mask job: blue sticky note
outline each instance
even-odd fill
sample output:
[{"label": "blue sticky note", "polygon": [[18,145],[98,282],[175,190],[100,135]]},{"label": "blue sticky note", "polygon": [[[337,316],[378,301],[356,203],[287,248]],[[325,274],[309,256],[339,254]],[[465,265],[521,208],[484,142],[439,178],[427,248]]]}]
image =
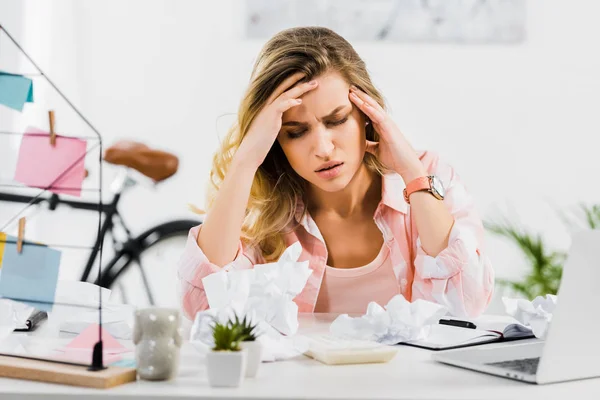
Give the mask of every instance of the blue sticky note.
[{"label": "blue sticky note", "polygon": [[61,255],[60,251],[45,246],[30,244],[24,244],[20,255],[17,251],[16,238],[7,235],[2,262],[0,266],[0,297],[8,298],[26,302],[36,302],[35,307],[39,309],[41,304],[47,303],[43,308],[47,311],[51,310],[55,297],[59,271]]},{"label": "blue sticky note", "polygon": [[111,363],[110,366],[124,367],[129,368],[136,368],[136,363],[135,359],[121,359],[121,360]]},{"label": "blue sticky note", "polygon": [[2,104],[18,111],[22,111],[25,103],[28,102],[33,102],[33,84],[32,80],[21,75],[12,74],[0,71],[0,104]]}]

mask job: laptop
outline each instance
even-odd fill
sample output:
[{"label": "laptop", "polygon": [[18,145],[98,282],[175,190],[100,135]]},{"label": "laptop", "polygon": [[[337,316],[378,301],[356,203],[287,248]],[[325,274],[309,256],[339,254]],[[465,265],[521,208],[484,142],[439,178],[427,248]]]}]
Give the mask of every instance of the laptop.
[{"label": "laptop", "polygon": [[432,355],[432,359],[439,362],[507,378],[538,384],[542,384],[596,377],[600,377],[600,309],[600,230],[584,230],[574,234],[567,259],[564,265],[562,277],[557,296],[557,304],[544,341],[536,340],[518,344],[507,344],[491,348],[489,346],[443,351]]}]

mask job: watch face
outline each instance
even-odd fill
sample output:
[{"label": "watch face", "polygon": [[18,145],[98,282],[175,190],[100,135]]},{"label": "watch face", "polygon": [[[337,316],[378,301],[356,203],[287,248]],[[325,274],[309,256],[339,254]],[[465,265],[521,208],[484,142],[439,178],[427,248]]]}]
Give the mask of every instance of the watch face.
[{"label": "watch face", "polygon": [[445,195],[445,190],[441,181],[437,176],[433,176],[431,180],[431,182],[432,190],[438,194],[441,199],[443,199]]}]

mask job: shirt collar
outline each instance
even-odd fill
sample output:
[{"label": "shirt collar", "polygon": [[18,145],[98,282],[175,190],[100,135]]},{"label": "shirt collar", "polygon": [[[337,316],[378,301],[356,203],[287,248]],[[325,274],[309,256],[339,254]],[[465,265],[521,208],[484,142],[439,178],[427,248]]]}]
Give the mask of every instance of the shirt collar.
[{"label": "shirt collar", "polygon": [[[380,205],[382,204],[402,213],[407,214],[408,206],[404,198],[403,191],[406,186],[404,181],[400,175],[394,172],[393,172],[382,175],[382,199]],[[308,212],[304,213],[304,203],[302,199],[298,199],[295,214],[295,221],[304,227],[307,232],[314,232],[316,225],[310,216]]]}]

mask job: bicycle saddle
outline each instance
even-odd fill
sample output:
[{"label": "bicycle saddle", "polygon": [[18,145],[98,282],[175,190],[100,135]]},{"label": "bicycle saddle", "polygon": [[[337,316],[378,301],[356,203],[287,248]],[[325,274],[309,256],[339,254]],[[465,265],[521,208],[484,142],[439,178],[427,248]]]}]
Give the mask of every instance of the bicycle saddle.
[{"label": "bicycle saddle", "polygon": [[179,162],[178,157],[171,153],[153,149],[140,142],[122,140],[107,148],[104,155],[104,160],[109,163],[117,165],[121,165],[132,168],[157,182],[163,181],[177,172]]}]

